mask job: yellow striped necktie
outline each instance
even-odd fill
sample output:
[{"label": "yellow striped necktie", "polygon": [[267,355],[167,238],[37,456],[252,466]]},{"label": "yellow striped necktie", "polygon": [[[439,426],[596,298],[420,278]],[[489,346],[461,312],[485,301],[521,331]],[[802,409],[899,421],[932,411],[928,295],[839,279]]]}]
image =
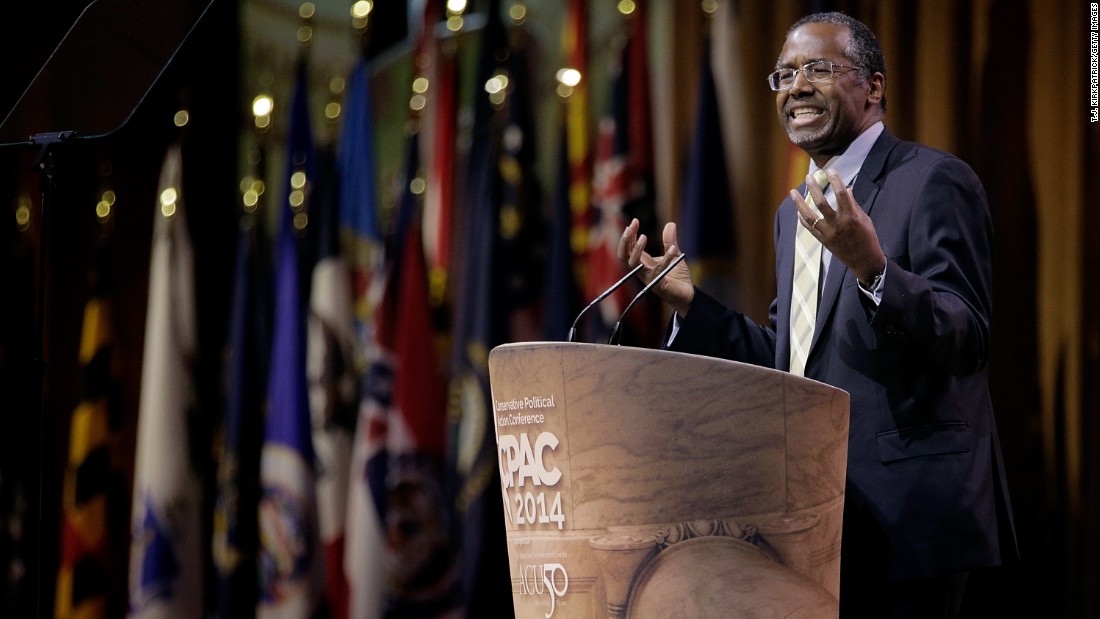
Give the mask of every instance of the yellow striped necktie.
[{"label": "yellow striped necktie", "polygon": [[[790,373],[804,376],[808,356],[815,329],[820,283],[822,245],[806,227],[796,222],[795,257],[793,271],[790,323]],[[827,174],[822,169],[814,172],[814,178],[822,188],[826,187],[828,182]],[[820,212],[807,191],[806,200],[819,218]]]}]

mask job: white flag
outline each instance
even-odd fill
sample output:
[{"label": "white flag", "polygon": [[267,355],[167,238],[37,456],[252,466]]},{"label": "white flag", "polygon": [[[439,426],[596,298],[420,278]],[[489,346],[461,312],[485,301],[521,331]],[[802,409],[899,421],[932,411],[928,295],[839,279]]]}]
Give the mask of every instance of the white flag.
[{"label": "white flag", "polygon": [[201,485],[190,448],[188,417],[196,403],[194,368],[197,338],[195,316],[193,256],[181,192],[181,157],[179,145],[172,145],[166,154],[160,179],[152,249],[135,463],[129,577],[129,616],[135,618],[194,618],[203,616],[203,590],[201,520]]},{"label": "white flag", "polygon": [[355,338],[351,274],[346,263],[339,253],[338,224],[335,203],[318,204],[321,234],[319,261],[313,269],[307,347],[307,368],[312,436],[315,458],[317,506],[320,536],[325,560],[325,591],[330,619],[348,619],[348,583],[344,569],[345,527],[348,505],[348,490],[352,443],[352,430],[356,421],[358,379],[355,363]]}]

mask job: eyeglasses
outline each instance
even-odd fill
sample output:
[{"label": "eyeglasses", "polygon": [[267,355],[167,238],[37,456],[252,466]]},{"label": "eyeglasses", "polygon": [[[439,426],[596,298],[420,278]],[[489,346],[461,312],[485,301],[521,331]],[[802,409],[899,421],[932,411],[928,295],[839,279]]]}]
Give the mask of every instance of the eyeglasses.
[{"label": "eyeglasses", "polygon": [[770,87],[773,91],[781,91],[791,89],[798,73],[801,72],[807,80],[812,83],[824,82],[832,79],[836,69],[863,69],[858,67],[843,65],[826,60],[818,60],[803,65],[800,69],[785,68],[777,70],[768,75],[767,79]]}]

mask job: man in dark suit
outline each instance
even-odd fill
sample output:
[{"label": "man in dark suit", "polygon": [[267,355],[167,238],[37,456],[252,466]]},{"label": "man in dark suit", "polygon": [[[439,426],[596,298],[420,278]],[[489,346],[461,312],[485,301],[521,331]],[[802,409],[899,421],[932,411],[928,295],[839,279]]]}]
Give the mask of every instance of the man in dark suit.
[{"label": "man in dark suit", "polygon": [[[810,177],[779,206],[774,225],[778,293],[764,326],[695,289],[685,260],[653,289],[675,310],[667,346],[674,350],[727,358],[798,373],[847,391],[852,398],[841,568],[841,615],[853,617],[948,617],[957,615],[968,572],[1015,558],[1017,549],[986,372],[990,343],[992,227],[983,187],[968,165],[947,153],[895,138],[884,128],[886,67],[878,40],[865,25],[839,12],[808,16],[791,27],[769,83],[775,92],[778,116],[791,141],[811,155]],[[665,224],[663,256],[650,255],[636,221],[627,226],[620,243],[619,257],[631,266],[644,262],[643,277],[647,282],[680,254],[674,223]],[[801,268],[810,272],[809,293],[800,293]],[[804,254],[812,269],[798,264]]]}]

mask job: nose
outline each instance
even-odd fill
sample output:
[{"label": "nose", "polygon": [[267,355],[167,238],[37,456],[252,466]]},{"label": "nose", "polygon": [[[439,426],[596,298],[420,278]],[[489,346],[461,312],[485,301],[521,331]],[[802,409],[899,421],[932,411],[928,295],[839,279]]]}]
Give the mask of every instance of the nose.
[{"label": "nose", "polygon": [[788,91],[791,96],[796,96],[800,93],[812,93],[815,87],[807,78],[804,70],[799,69],[795,74],[792,84]]}]

